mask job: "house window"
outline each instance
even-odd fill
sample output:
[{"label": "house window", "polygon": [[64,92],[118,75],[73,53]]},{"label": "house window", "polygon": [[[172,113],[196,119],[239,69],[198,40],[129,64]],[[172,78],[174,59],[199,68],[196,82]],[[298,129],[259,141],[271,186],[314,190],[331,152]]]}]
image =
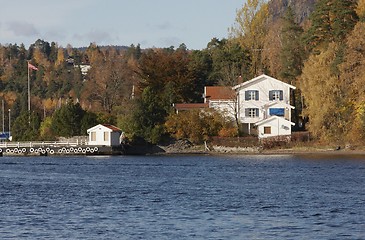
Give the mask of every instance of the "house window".
[{"label": "house window", "polygon": [[245,91],[245,99],[246,101],[253,100],[259,100],[259,91],[257,90],[249,90]]},{"label": "house window", "polygon": [[269,111],[270,116],[275,116],[273,115],[280,116],[285,116],[285,109],[283,108],[270,108]]},{"label": "house window", "polygon": [[109,132],[104,132],[104,141],[109,141]]},{"label": "house window", "polygon": [[271,127],[264,127],[264,134],[271,134]]},{"label": "house window", "polygon": [[281,90],[273,90],[269,91],[269,100],[271,101],[275,101],[279,100],[282,101],[283,99],[283,91]]},{"label": "house window", "polygon": [[249,108],[245,109],[245,116],[250,118],[254,118],[259,117],[259,109],[257,108]]},{"label": "house window", "polygon": [[91,141],[96,141],[96,132],[92,132],[90,133],[91,135]]}]

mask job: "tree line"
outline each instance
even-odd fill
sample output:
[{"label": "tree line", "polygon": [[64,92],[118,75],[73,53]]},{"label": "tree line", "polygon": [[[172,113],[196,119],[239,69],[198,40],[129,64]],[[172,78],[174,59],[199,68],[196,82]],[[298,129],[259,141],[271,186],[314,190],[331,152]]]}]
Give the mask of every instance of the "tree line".
[{"label": "tree line", "polygon": [[[237,13],[235,22],[230,29],[228,39],[213,38],[203,50],[190,50],[184,43],[177,47],[141,49],[140,44],[122,48],[92,44],[84,49],[73,48],[70,44],[65,47],[39,39],[27,49],[21,44],[0,45],[0,96],[11,113],[13,138],[19,140],[55,139],[60,136],[85,135],[86,129],[96,124],[105,122],[117,125],[129,134],[131,139],[142,138],[154,144],[169,137],[188,138],[197,143],[213,135],[230,136],[237,135],[236,124],[215,113],[202,115],[198,112],[183,113],[177,118],[172,104],[186,102],[195,103],[203,101],[202,96],[204,86],[213,85],[232,86],[238,83],[238,79],[248,80],[260,74],[265,73],[297,87],[292,100],[296,108],[293,115],[297,127],[306,122],[306,127],[318,139],[330,141],[344,138],[349,141],[361,141],[365,136],[365,104],[363,86],[364,79],[364,36],[365,21],[364,0],[318,0],[310,18],[303,24],[296,23],[294,12],[289,6],[280,20],[270,21],[268,2],[263,0],[248,0]],[[27,111],[27,61],[36,66],[39,71],[31,71],[31,96],[32,112]],[[85,76],[81,71],[82,65],[89,65],[90,69]]]}]

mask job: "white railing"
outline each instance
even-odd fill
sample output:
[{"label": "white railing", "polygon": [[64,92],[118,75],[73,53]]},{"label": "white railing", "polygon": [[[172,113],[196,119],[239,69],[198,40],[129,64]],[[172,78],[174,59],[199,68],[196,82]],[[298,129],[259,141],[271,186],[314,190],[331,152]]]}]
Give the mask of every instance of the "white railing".
[{"label": "white railing", "polygon": [[82,145],[85,146],[89,144],[85,141],[66,142],[44,141],[40,142],[34,141],[36,142],[0,142],[0,148],[13,148],[18,147],[16,148],[30,147],[28,148],[35,147],[56,147],[73,146],[78,146]]}]

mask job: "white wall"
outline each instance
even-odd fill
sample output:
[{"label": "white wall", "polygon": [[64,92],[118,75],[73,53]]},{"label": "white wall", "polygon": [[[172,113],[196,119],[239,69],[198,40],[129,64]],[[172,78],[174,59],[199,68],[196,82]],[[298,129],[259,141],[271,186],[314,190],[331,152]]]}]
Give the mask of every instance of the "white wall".
[{"label": "white wall", "polygon": [[[283,99],[282,103],[289,104],[290,106],[290,89],[287,84],[280,81],[269,78],[263,77],[262,80],[256,81],[251,84],[248,84],[239,90],[238,98],[239,104],[239,118],[241,122],[246,123],[255,123],[264,119],[265,115],[265,105],[274,102],[269,100],[269,91],[274,90],[283,90]],[[255,90],[259,91],[259,100],[253,100],[245,101],[245,90]],[[259,108],[259,118],[249,118],[245,116],[245,108]]]},{"label": "white wall", "polygon": [[[291,135],[291,126],[290,122],[289,122],[284,119],[280,117],[276,118],[274,118],[258,126],[259,138],[263,138],[279,136],[286,135]],[[267,127],[271,127],[271,134],[264,134],[264,128]]]}]

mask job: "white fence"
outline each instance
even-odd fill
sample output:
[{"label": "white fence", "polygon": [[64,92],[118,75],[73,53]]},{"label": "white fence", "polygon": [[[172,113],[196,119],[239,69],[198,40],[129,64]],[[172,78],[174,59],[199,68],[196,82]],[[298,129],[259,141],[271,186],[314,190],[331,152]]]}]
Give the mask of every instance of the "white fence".
[{"label": "white fence", "polygon": [[89,144],[85,141],[78,141],[78,140],[74,142],[53,142],[49,141],[37,142],[1,142],[0,144],[0,148],[22,148],[27,147],[31,148],[38,147],[58,147],[56,148],[62,147],[73,146],[71,147],[80,146],[85,146]]}]

